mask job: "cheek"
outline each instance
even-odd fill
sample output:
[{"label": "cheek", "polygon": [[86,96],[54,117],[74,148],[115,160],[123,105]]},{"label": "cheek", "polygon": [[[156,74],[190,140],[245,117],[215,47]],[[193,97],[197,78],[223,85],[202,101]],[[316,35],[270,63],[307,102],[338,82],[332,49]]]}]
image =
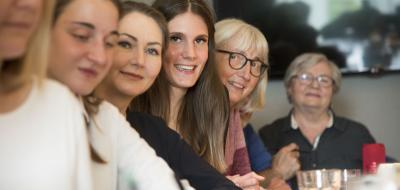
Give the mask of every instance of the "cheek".
[{"label": "cheek", "polygon": [[148,63],[145,64],[148,65],[146,68],[148,75],[150,80],[154,80],[158,75],[161,69],[161,64],[162,66],[161,59],[157,59],[157,60],[152,61]]},{"label": "cheek", "polygon": [[250,82],[249,85],[249,92],[250,90],[249,94],[253,91],[254,91],[258,83],[259,79],[259,78],[252,77]]},{"label": "cheek", "polygon": [[173,65],[171,64],[175,63],[179,56],[180,50],[180,46],[175,44],[171,44],[168,48],[166,52],[166,61],[164,61],[164,65],[166,62],[166,65]]},{"label": "cheek", "polygon": [[231,67],[227,64],[229,63],[221,63],[220,61],[219,66],[219,70],[218,68],[219,72],[220,78],[223,84],[226,85],[227,81],[236,74],[237,71],[230,68]]},{"label": "cheek", "polygon": [[208,48],[204,48],[204,49],[199,50],[198,55],[200,62],[204,65],[205,65],[208,59]]}]

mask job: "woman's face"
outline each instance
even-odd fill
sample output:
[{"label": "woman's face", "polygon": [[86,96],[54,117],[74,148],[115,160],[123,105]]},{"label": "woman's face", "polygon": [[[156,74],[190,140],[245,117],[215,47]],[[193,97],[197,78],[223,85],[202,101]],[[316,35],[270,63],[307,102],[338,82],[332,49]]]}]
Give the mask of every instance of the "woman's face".
[{"label": "woman's face", "polygon": [[114,53],[113,60],[113,64],[109,73],[106,78],[105,83],[111,82],[111,84],[116,90],[125,95],[134,97],[143,93],[151,86],[159,73],[161,69],[162,59],[162,50],[163,36],[160,28],[156,22],[150,17],[138,12],[134,12],[123,17],[119,24],[118,31],[120,35]]},{"label": "woman's face", "polygon": [[[229,59],[236,59],[236,57],[233,57],[226,53],[218,52],[214,55],[216,56],[216,61],[218,68],[219,75],[222,82],[228,90],[229,94],[230,105],[235,105],[240,102],[244,101],[253,91],[257,85],[260,78],[255,76],[251,75],[250,70],[250,66],[249,62],[241,69],[237,70],[233,69],[229,64]],[[236,48],[236,44],[234,39],[232,39],[223,47],[221,49],[231,52],[236,52],[241,53],[249,59],[254,60],[262,58],[258,56],[256,51],[254,50],[243,51]]]},{"label": "woman's face", "polygon": [[314,108],[326,110],[329,108],[333,94],[333,86],[324,87],[319,84],[315,77],[320,76],[326,76],[332,78],[332,71],[327,62],[321,62],[315,65],[314,65],[309,68],[298,74],[302,74],[304,73],[308,74],[314,78],[310,84],[305,84],[298,79],[297,78],[293,78],[289,87],[288,90],[289,95],[291,96],[292,102],[295,108]]},{"label": "woman's face", "polygon": [[166,60],[163,64],[167,77],[171,85],[174,87],[186,89],[193,86],[197,81],[205,65],[208,58],[208,29],[206,24],[201,17],[190,12],[187,12],[176,16],[168,22],[169,36],[169,45],[166,56]]},{"label": "woman's face", "polygon": [[117,29],[118,15],[117,9],[111,1],[97,0],[73,0],[68,4],[55,22],[52,33],[52,38],[50,56],[49,73],[50,77],[54,78],[67,85],[74,92],[80,95],[89,95],[104,77],[108,71],[111,64],[112,48],[118,36],[116,30]]},{"label": "woman's face", "polygon": [[25,52],[29,39],[38,25],[41,16],[43,0],[1,0],[0,3],[0,57],[3,59],[10,59],[15,58],[21,56]]}]

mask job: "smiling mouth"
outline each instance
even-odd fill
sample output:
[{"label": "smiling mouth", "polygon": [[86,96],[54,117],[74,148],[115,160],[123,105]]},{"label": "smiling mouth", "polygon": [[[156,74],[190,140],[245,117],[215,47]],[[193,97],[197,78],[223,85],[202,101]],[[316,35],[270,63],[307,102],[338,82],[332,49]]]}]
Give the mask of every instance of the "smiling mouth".
[{"label": "smiling mouth", "polygon": [[139,75],[132,73],[121,71],[120,70],[121,75],[122,73],[123,75],[128,77],[132,79],[137,79],[135,80],[140,79],[138,80],[143,79],[143,77]]},{"label": "smiling mouth", "polygon": [[244,85],[242,85],[238,83],[230,81],[228,81],[229,84],[234,87],[242,90],[244,89]]},{"label": "smiling mouth", "polygon": [[322,97],[318,94],[312,93],[307,93],[306,96],[313,97]]},{"label": "smiling mouth", "polygon": [[174,65],[177,70],[180,71],[187,72],[194,71],[197,66],[191,65],[193,66],[185,65],[181,65],[177,64],[175,65]]}]

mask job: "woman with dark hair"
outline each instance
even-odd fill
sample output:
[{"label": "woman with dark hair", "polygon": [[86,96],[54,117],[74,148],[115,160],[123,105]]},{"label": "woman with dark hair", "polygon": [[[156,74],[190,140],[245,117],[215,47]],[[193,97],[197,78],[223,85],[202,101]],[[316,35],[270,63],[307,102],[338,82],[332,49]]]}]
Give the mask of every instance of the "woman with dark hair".
[{"label": "woman with dark hair", "polygon": [[152,5],[157,9],[167,18],[169,34],[168,36],[169,42],[169,46],[166,53],[166,57],[163,62],[163,69],[152,87],[146,93],[135,98],[132,104],[132,110],[147,113],[163,118],[167,123],[170,128],[178,132],[184,140],[188,142],[197,154],[203,158],[220,172],[224,174],[226,167],[224,157],[225,134],[229,111],[229,105],[228,98],[223,85],[217,75],[213,58],[212,53],[214,49],[214,22],[211,10],[203,0],[158,0]]},{"label": "woman with dark hair", "polygon": [[[120,35],[114,52],[113,63],[109,73],[96,90],[96,95],[110,102],[119,108],[120,112],[124,114],[128,111],[129,104],[134,98],[143,93],[151,86],[161,70],[162,58],[165,53],[166,39],[168,35],[167,25],[164,17],[156,10],[142,3],[130,2],[124,2],[123,7],[122,18],[120,21],[118,31]],[[128,112],[127,115],[128,120],[139,133],[155,150],[158,155],[164,159],[180,178],[188,180],[191,186],[198,190],[206,190],[239,189],[234,184],[227,179],[203,159],[199,157],[185,141],[174,131],[168,128],[164,121],[160,118],[143,113],[135,112]]]},{"label": "woman with dark hair", "polygon": [[83,110],[79,101],[69,89],[55,81],[47,79],[45,75],[47,62],[51,21],[51,16],[54,4],[54,0],[1,0],[0,5],[0,147],[0,189],[65,190],[91,190],[91,182],[89,152],[87,144],[87,135],[84,127]]},{"label": "woman with dark hair", "polygon": [[93,90],[107,74],[111,65],[111,57],[116,41],[123,36],[118,34],[117,29],[119,14],[119,3],[115,0],[58,0],[56,6],[55,19],[53,25],[51,39],[50,63],[48,73],[52,77],[67,85],[76,95],[83,97],[87,113],[86,117],[92,158],[92,168],[94,189],[135,189],[169,189],[174,190],[178,188],[173,172],[163,160],[159,158],[147,143],[131,127],[122,114],[112,105],[96,97]]}]

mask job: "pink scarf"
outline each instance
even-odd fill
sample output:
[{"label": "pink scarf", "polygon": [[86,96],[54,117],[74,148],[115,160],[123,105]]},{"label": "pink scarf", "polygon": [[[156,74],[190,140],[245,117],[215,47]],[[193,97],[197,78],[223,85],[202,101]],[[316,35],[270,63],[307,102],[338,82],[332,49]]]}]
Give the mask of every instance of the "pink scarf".
[{"label": "pink scarf", "polygon": [[241,126],[241,120],[239,110],[232,110],[230,113],[229,123],[226,141],[225,150],[225,160],[227,168],[225,175],[234,175],[238,174],[243,175],[251,172],[251,168],[249,158],[248,152],[246,146],[245,138],[244,136],[243,129]]}]

